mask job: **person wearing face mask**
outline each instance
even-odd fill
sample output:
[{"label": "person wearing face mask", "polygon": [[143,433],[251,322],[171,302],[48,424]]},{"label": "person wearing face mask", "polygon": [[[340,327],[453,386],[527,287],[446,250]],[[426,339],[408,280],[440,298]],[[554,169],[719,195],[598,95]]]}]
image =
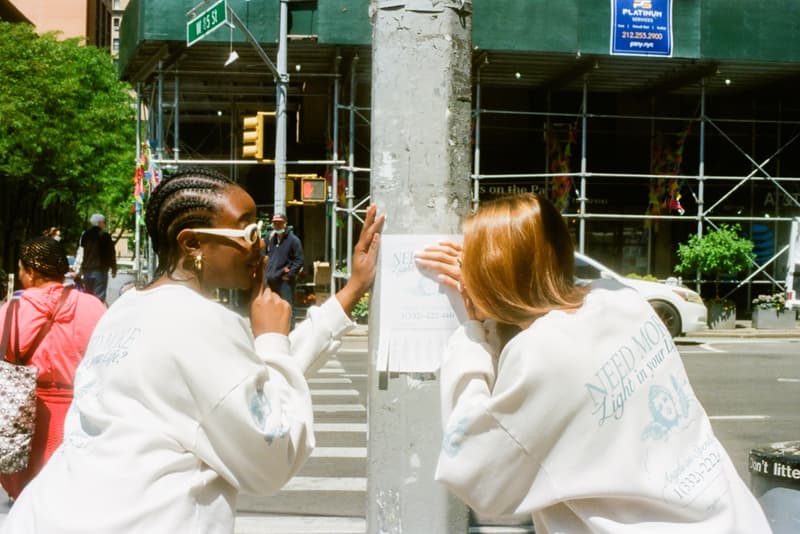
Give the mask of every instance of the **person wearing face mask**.
[{"label": "person wearing face mask", "polygon": [[292,330],[295,324],[294,295],[297,276],[304,265],[304,259],[302,243],[298,237],[287,230],[287,221],[286,216],[277,212],[272,219],[274,230],[267,244],[266,252],[268,259],[265,274],[265,284],[274,292],[290,304],[292,310],[291,321]]},{"label": "person wearing face mask", "polygon": [[61,230],[56,227],[51,227],[43,232],[43,236],[52,238],[57,241],[61,241],[62,239]]}]

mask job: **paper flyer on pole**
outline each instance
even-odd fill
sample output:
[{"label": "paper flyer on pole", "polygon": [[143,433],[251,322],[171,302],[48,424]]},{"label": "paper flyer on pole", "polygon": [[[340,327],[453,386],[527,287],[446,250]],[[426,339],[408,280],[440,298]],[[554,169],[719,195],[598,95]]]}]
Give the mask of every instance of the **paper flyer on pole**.
[{"label": "paper flyer on pole", "polygon": [[452,235],[385,235],[381,236],[380,267],[380,336],[377,359],[378,371],[424,373],[438,371],[447,341],[466,314],[461,297],[457,291],[442,286],[436,279],[434,273],[420,272],[414,259],[414,254],[429,245],[445,240],[460,242],[462,236]]}]

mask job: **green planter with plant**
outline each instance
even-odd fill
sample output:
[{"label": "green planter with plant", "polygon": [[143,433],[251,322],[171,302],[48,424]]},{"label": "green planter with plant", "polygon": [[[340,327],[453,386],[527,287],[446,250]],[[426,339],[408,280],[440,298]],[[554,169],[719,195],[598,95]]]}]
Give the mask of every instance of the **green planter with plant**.
[{"label": "green planter with plant", "polygon": [[722,225],[702,236],[692,234],[686,244],[679,244],[677,252],[680,262],[675,268],[676,273],[690,277],[699,271],[703,278],[710,278],[714,283],[714,297],[706,301],[709,310],[708,323],[710,328],[734,328],[736,313],[734,302],[720,297],[719,287],[723,277],[733,277],[748,269],[754,260],[753,245],[751,240],[741,236],[739,225]]},{"label": "green planter with plant", "polygon": [[795,328],[796,318],[796,314],[793,310],[786,308],[785,297],[781,292],[770,295],[759,294],[757,298],[753,299],[752,322],[753,327],[759,329],[788,329]]}]

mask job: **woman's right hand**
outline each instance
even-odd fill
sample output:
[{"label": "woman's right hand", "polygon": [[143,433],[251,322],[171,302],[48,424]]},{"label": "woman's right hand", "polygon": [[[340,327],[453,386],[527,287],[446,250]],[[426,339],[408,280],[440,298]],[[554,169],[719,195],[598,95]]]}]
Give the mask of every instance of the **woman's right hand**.
[{"label": "woman's right hand", "polygon": [[419,268],[430,270],[437,274],[437,278],[439,282],[460,292],[462,291],[461,276],[461,260],[462,244],[451,241],[442,241],[434,245],[427,246],[424,250],[415,254],[416,263]]},{"label": "woman's right hand", "polygon": [[461,265],[462,244],[452,241],[442,241],[434,245],[427,246],[423,251],[415,253],[415,258],[418,268],[432,271],[437,274],[437,279],[441,284],[457,291],[462,298],[468,319],[473,320],[483,320],[483,316],[477,311],[462,280]]},{"label": "woman's right hand", "polygon": [[267,333],[277,333],[285,335],[289,334],[292,309],[290,304],[284,300],[276,293],[270,290],[263,282],[263,268],[267,262],[263,257],[261,267],[257,272],[256,279],[251,296],[250,309],[251,327],[255,337]]}]

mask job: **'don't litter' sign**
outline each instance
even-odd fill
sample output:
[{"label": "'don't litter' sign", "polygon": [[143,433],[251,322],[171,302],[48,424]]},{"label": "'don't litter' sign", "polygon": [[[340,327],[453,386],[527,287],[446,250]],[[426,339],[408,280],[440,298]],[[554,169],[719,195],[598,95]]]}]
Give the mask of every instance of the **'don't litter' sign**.
[{"label": "'don't litter' sign", "polygon": [[611,0],[611,32],[610,54],[617,55],[656,56],[671,57],[673,48],[672,25],[672,0]]}]

